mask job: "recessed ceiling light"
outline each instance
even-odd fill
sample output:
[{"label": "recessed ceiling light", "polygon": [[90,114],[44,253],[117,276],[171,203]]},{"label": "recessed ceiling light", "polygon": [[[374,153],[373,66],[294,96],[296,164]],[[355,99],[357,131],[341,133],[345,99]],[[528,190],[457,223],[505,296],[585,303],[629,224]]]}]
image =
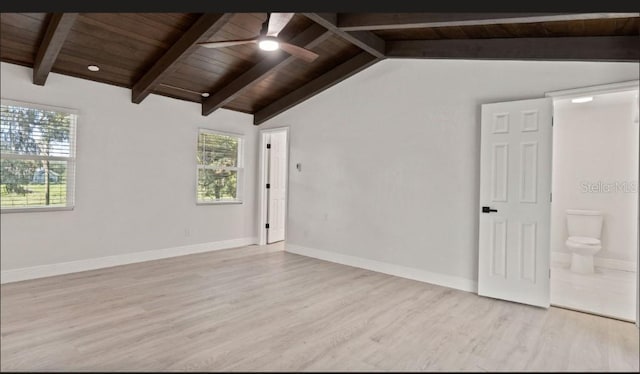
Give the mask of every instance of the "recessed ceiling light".
[{"label": "recessed ceiling light", "polygon": [[87,69],[93,72],[96,72],[100,70],[100,68],[96,65],[89,65],[88,64]]},{"label": "recessed ceiling light", "polygon": [[575,98],[570,101],[573,103],[584,103],[589,102],[593,100],[593,97],[582,97],[578,98]]},{"label": "recessed ceiling light", "polygon": [[200,94],[202,95],[200,96],[205,97],[209,97],[210,95],[209,93],[205,92]]}]

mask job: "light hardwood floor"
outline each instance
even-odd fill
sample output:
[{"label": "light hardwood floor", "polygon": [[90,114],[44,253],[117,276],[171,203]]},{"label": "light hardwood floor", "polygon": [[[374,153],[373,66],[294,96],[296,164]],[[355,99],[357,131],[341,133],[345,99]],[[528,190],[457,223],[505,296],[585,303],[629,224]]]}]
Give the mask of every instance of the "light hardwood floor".
[{"label": "light hardwood floor", "polygon": [[309,258],[284,252],[277,246],[257,246],[206,253],[3,285],[1,289],[1,370],[7,371],[452,371],[638,371],[639,352],[638,331],[634,324],[556,308],[544,309],[481,297],[474,294]]}]

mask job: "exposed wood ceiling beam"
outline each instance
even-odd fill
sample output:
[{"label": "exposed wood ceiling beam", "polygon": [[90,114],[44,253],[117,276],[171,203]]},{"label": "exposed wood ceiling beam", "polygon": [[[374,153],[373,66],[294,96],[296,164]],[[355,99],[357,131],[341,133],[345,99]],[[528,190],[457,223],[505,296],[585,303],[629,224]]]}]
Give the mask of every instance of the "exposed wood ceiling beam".
[{"label": "exposed wood ceiling beam", "polygon": [[34,62],[33,73],[33,83],[37,85],[44,85],[60,51],[79,13],[53,13],[49,22],[42,42],[41,43]]},{"label": "exposed wood ceiling beam", "polygon": [[292,107],[312,97],[383,59],[373,56],[365,51],[361,53],[334,68],[286,95],[258,111],[254,115],[254,125],[259,125]]},{"label": "exposed wood ceiling beam", "polygon": [[359,31],[349,32],[341,30],[337,26],[337,13],[304,13],[305,16],[324,27],[345,40],[359,47],[365,51],[376,57],[381,58],[385,58],[385,42],[383,39],[372,33],[367,31]]},{"label": "exposed wood ceiling beam", "polygon": [[[222,107],[262,80],[271,73],[297,59],[297,58],[284,52],[277,52],[278,54],[274,56],[269,56],[259,63],[255,65],[226,86],[214,93],[203,102],[202,107],[202,115],[208,115],[214,111]],[[295,45],[305,48],[310,49],[316,46],[329,37],[331,33],[323,27],[317,24],[313,24],[288,42]]]},{"label": "exposed wood ceiling beam", "polygon": [[132,103],[139,103],[143,101],[166,75],[174,71],[177,67],[177,62],[185,58],[198,48],[197,43],[211,37],[225,25],[231,17],[232,13],[204,13],[194,23],[165,53],[134,85],[132,89]]},{"label": "exposed wood ceiling beam", "polygon": [[340,13],[337,17],[337,25],[340,30],[347,31],[398,29],[459,26],[487,25],[513,23],[527,23],[561,21],[639,17],[640,13],[508,13],[381,13]]},{"label": "exposed wood ceiling beam", "polygon": [[600,36],[596,37],[562,37],[528,38],[472,39],[426,40],[387,41],[387,56],[395,58],[414,58],[473,59],[522,60],[544,60],[637,62],[640,58],[640,39],[636,36]]}]

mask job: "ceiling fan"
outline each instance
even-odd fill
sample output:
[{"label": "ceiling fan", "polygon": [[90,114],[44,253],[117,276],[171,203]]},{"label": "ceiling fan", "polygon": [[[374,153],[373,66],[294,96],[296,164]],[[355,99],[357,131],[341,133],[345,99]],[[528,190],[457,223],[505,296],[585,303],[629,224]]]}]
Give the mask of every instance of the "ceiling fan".
[{"label": "ceiling fan", "polygon": [[277,36],[293,17],[295,13],[267,13],[267,17],[262,26],[259,35],[251,39],[247,39],[220,41],[204,42],[197,44],[207,48],[219,48],[252,43],[257,43],[260,49],[267,51],[272,51],[281,49],[288,53],[309,63],[314,61],[318,56],[318,54],[310,50],[279,40]]}]

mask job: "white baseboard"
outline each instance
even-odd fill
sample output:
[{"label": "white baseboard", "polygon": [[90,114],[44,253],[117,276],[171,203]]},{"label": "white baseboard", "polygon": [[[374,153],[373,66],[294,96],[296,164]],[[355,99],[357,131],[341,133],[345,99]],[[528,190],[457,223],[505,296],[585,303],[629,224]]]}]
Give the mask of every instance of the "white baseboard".
[{"label": "white baseboard", "polygon": [[469,279],[441,274],[419,269],[373,260],[316,249],[285,243],[285,251],[292,253],[336,263],[369,270],[428,283],[439,285],[464,291],[477,293],[477,282]]},{"label": "white baseboard", "polygon": [[257,238],[251,237],[190,245],[122,254],[104,257],[86,259],[68,262],[36,266],[24,268],[6,270],[0,271],[0,283],[2,284],[26,280],[104,268],[160,259],[204,252],[241,247],[257,243]]},{"label": "white baseboard", "polygon": [[[635,262],[616,259],[604,258],[594,256],[594,266],[604,268],[615,270],[628,271],[633,272],[637,271],[637,266]],[[571,254],[566,252],[552,251],[551,254],[551,261],[557,262],[568,265],[571,263]]]}]

